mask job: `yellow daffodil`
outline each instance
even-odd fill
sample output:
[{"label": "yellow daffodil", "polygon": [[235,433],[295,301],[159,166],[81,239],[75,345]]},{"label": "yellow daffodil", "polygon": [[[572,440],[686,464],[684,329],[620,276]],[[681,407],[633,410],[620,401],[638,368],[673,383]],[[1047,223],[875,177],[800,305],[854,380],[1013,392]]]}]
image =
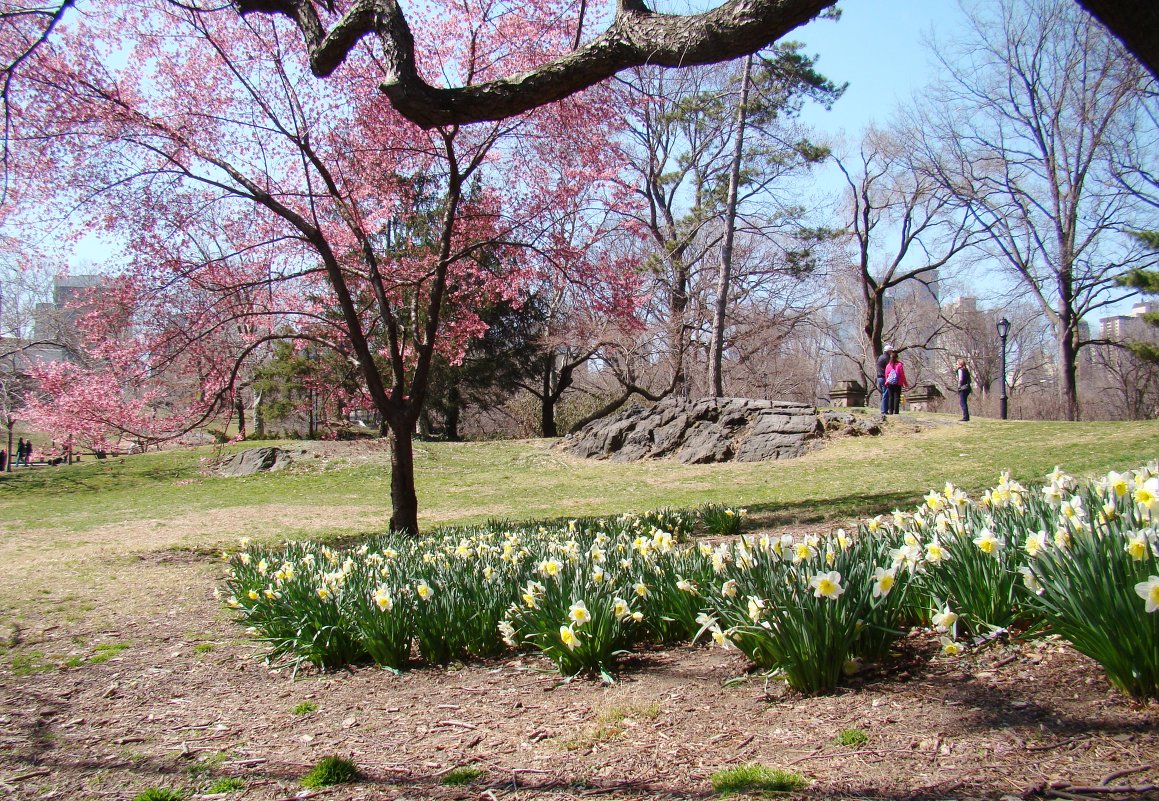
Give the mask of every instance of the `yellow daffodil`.
[{"label": "yellow daffodil", "polygon": [[1135,490],[1134,498],[1135,502],[1140,509],[1149,513],[1159,511],[1159,478],[1150,478]]},{"label": "yellow daffodil", "polygon": [[247,596],[249,599],[254,601],[258,600],[260,596],[256,590],[252,589],[248,591]]},{"label": "yellow daffodil", "polygon": [[321,586],[317,588],[316,592],[319,598],[324,601],[328,599],[332,596],[331,590],[325,586]]},{"label": "yellow daffodil", "polygon": [[434,591],[428,583],[424,581],[420,581],[416,587],[416,593],[421,600],[428,601],[433,597]]},{"label": "yellow daffodil", "polygon": [[560,639],[563,645],[570,650],[574,650],[579,644],[579,639],[576,633],[571,626],[561,626],[559,630]]},{"label": "yellow daffodil", "polygon": [[938,639],[942,646],[942,654],[949,656],[956,656],[964,652],[964,647],[959,643],[947,637],[943,636]]},{"label": "yellow daffodil", "polygon": [[1143,536],[1136,534],[1137,535],[1129,539],[1125,547],[1125,551],[1130,555],[1132,559],[1138,561],[1144,559],[1147,553],[1147,544],[1146,540]]},{"label": "yellow daffodil", "polygon": [[750,619],[754,622],[759,622],[763,614],[763,610],[767,607],[764,600],[751,595],[748,600],[748,612]]},{"label": "yellow daffodil", "polygon": [[648,597],[650,595],[650,591],[647,585],[643,581],[638,581],[634,586],[634,590],[637,595],[642,598]]},{"label": "yellow daffodil", "polygon": [[732,598],[736,596],[738,591],[737,587],[737,583],[734,579],[729,579],[722,585],[721,592],[722,596],[728,598]]},{"label": "yellow daffodil", "polygon": [[694,582],[683,578],[677,581],[676,586],[680,591],[693,595],[699,595],[699,592]]},{"label": "yellow daffodil", "polygon": [[799,564],[809,559],[816,554],[816,551],[805,542],[800,542],[795,545],[793,551],[793,558],[792,560],[794,564]]}]

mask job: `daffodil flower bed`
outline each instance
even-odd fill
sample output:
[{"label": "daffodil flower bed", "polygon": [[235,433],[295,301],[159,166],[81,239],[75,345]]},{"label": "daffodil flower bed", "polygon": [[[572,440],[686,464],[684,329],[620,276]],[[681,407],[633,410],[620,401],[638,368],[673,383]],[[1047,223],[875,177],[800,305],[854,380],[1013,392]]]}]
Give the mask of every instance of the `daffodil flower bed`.
[{"label": "daffodil flower bed", "polygon": [[1031,490],[1006,477],[976,501],[949,484],[911,512],[895,511],[825,536],[738,536],[726,540],[690,539],[694,529],[717,538],[733,532],[743,510],[716,508],[553,524],[447,529],[421,540],[384,535],[346,551],[306,543],[275,549],[251,547],[229,555],[228,604],[270,649],[272,658],[329,669],[361,660],[400,670],[416,659],[434,664],[532,647],[552,659],[563,674],[598,673],[609,678],[617,657],[644,642],[665,643],[709,639],[722,648],[737,648],[758,666],[776,672],[798,691],[825,692],[859,664],[886,658],[895,639],[914,626],[925,626],[951,656],[1004,630],[1026,635],[1051,629],[1103,664],[1112,683],[1133,695],[1159,695],[1159,470],[1153,465],[1082,486],[1057,469],[1039,490]]}]

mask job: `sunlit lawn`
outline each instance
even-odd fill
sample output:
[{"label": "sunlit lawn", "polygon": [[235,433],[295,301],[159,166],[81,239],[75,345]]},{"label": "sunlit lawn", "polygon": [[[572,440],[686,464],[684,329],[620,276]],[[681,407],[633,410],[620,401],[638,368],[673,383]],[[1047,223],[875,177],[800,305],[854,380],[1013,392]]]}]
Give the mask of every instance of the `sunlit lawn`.
[{"label": "sunlit lawn", "polygon": [[[668,461],[633,464],[581,461],[552,448],[547,440],[475,443],[419,443],[417,456],[420,515],[426,526],[503,519],[517,520],[641,511],[663,506],[688,507],[713,502],[747,506],[756,525],[788,524],[875,514],[917,503],[928,490],[950,481],[972,492],[992,485],[1003,468],[1024,482],[1037,480],[1057,464],[1080,476],[1141,464],[1159,455],[1159,422],[1075,424],[978,420],[967,425],[953,424],[949,416],[926,415],[912,418],[943,424],[915,432],[902,421],[881,437],[841,438],[800,459],[761,464],[690,466]],[[334,524],[319,532],[317,522],[274,526],[263,532],[272,536],[349,535],[383,528],[390,512],[388,453],[384,449],[377,460],[323,468],[318,459],[292,471],[241,478],[219,478],[203,468],[219,451],[203,447],[19,472],[0,477],[0,516],[9,533],[32,527],[79,531],[123,522],[170,519],[219,510],[298,507],[313,514],[333,510]],[[358,522],[351,522],[350,510],[359,510]]]}]

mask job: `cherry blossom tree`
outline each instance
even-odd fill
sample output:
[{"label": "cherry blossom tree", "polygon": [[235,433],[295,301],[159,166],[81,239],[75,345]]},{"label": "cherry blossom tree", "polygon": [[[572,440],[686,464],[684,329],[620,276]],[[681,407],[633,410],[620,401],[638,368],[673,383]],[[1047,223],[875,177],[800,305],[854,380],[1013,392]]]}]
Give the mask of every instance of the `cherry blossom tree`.
[{"label": "cherry blossom tree", "polygon": [[[404,120],[363,76],[382,67],[376,55],[360,48],[324,84],[312,79],[303,53],[278,19],[202,13],[163,5],[113,7],[67,24],[36,55],[40,62],[20,106],[19,152],[24,181],[47,181],[43,197],[71,204],[90,225],[115,231],[127,244],[125,326],[152,344],[131,350],[139,362],[164,364],[198,380],[204,407],[218,406],[234,392],[245,361],[270,342],[288,337],[335,350],[358,367],[367,397],[392,437],[392,530],[418,532],[412,439],[437,354],[454,362],[484,327],[475,310],[498,299],[517,300],[525,283],[563,265],[608,309],[629,308],[633,282],[622,264],[597,263],[582,246],[553,237],[551,221],[575,207],[575,195],[598,196],[600,142],[612,137],[598,90],[509,122],[425,131]],[[466,7],[430,22],[445,31],[437,69],[471,79],[524,63],[570,31],[510,14],[498,25],[480,25]],[[522,51],[508,45],[509,35],[534,24],[539,33]],[[537,5],[535,12],[551,18],[553,9]]]}]

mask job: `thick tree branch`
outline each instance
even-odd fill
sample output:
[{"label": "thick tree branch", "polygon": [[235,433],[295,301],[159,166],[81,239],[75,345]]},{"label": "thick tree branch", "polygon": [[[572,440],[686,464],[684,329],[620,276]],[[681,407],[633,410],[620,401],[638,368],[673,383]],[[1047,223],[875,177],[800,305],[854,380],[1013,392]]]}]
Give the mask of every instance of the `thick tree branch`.
[{"label": "thick tree branch", "polygon": [[585,45],[529,72],[475,85],[453,88],[437,88],[422,80],[416,69],[413,34],[396,0],[360,0],[326,33],[311,0],[235,0],[239,13],[272,13],[285,15],[297,24],[311,53],[311,68],[319,77],[332,73],[363,35],[378,35],[389,74],[381,89],[400,113],[425,128],[505,119],[568,96],[589,87],[625,69],[646,64],[668,67],[692,66],[729,60],[757,51],[836,4],[836,0],[729,0],[714,10],[694,15],[669,15],[650,12],[640,0],[620,0],[617,17],[608,30]]}]

